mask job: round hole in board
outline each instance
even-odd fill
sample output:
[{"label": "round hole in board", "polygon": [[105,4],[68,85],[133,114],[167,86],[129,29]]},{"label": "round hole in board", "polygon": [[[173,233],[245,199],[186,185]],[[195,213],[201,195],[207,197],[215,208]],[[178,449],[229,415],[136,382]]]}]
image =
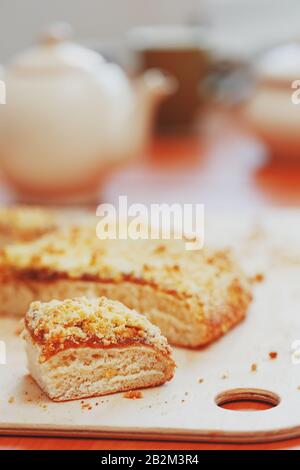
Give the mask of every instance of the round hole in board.
[{"label": "round hole in board", "polygon": [[261,411],[270,409],[276,407],[280,402],[280,397],[273,392],[266,390],[260,389],[240,388],[236,388],[222,392],[215,397],[215,403],[220,407],[224,409],[232,410],[237,411]]}]

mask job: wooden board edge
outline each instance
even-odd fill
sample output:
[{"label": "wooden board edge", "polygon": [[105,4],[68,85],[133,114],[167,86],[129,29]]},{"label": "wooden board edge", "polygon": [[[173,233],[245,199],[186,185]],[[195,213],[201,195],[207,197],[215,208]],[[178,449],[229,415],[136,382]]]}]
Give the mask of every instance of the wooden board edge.
[{"label": "wooden board edge", "polygon": [[107,431],[95,430],[63,429],[41,428],[0,428],[0,435],[5,436],[50,437],[102,439],[111,439],[157,441],[175,441],[223,444],[257,444],[283,441],[300,437],[300,426],[273,431],[247,432],[226,432],[218,431],[214,432],[206,431],[195,432],[195,431],[188,432],[177,431],[179,432],[169,431],[143,431],[141,430],[128,432],[115,430]]}]

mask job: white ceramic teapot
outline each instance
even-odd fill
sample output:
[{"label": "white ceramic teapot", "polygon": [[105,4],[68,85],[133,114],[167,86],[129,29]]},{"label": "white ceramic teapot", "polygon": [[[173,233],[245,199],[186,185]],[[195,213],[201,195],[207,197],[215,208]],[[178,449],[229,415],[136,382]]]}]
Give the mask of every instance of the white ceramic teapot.
[{"label": "white ceramic teapot", "polygon": [[38,44],[10,62],[4,71],[3,79],[6,86],[6,104],[0,106],[0,166],[9,181],[26,200],[76,202],[90,199],[95,193],[105,172],[115,163],[136,156],[141,150],[148,136],[154,111],[158,102],[174,88],[174,82],[156,70],[148,71],[132,85],[118,65],[108,63],[97,53],[70,42],[68,25],[61,25],[52,26]]}]

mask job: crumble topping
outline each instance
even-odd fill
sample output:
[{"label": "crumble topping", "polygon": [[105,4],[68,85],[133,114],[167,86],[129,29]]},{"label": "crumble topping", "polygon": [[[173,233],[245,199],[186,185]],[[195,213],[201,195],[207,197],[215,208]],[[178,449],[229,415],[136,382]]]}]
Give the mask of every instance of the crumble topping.
[{"label": "crumble topping", "polygon": [[241,302],[248,304],[251,298],[248,281],[238,266],[229,250],[221,250],[215,251],[207,248],[196,251],[185,250],[184,240],[99,240],[96,235],[96,230],[89,227],[70,227],[26,244],[21,243],[8,246],[3,250],[1,263],[3,268],[7,268],[12,271],[13,275],[24,279],[49,280],[64,277],[70,279],[93,280],[103,282],[120,282],[125,281],[146,283],[163,291],[181,296],[198,298],[204,305],[211,304],[213,308],[218,306],[221,298],[229,297],[241,298]]},{"label": "crumble topping", "polygon": [[13,207],[6,206],[8,207],[0,207],[0,233],[10,237],[13,239],[25,241],[31,240],[40,235],[53,231],[56,227],[54,215],[51,211],[36,207],[22,206]]},{"label": "crumble topping", "polygon": [[82,297],[62,301],[54,300],[43,302],[38,301],[32,302],[25,318],[25,324],[32,338],[42,346],[42,355],[40,359],[42,362],[55,353],[70,347],[86,345],[92,347],[105,347],[138,343],[153,345],[167,352],[169,351],[166,339],[160,334],[160,330],[149,322],[145,317],[126,307],[122,303],[110,300],[105,297],[90,299]]}]

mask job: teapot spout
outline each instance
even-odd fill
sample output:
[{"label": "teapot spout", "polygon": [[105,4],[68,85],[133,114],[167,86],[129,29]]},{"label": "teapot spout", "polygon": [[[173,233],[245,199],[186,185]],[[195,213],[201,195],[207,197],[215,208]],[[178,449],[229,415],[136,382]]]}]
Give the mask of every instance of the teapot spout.
[{"label": "teapot spout", "polygon": [[154,116],[158,105],[165,98],[174,92],[177,88],[177,82],[172,76],[167,76],[159,70],[151,69],[146,72],[135,80],[132,90],[132,107],[131,105],[129,114],[124,106],[124,124],[121,128],[123,133],[121,138],[114,140],[122,147],[118,149],[117,154],[126,154],[130,159],[131,156],[141,154],[143,151],[150,135]]},{"label": "teapot spout", "polygon": [[138,102],[146,114],[154,112],[158,104],[164,99],[171,95],[176,91],[177,87],[177,82],[175,78],[170,75],[166,75],[166,74],[157,69],[150,69],[145,72],[142,76],[137,79],[137,84]]}]

